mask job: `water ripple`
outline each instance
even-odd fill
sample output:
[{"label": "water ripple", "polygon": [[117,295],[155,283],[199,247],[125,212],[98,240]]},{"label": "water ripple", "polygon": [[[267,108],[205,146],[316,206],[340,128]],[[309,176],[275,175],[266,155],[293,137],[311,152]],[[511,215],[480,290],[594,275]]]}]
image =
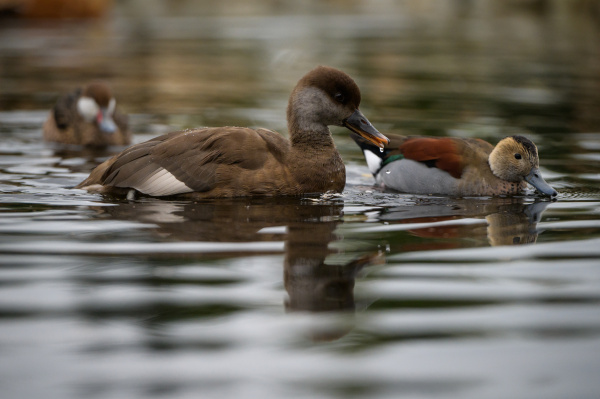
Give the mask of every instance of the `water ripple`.
[{"label": "water ripple", "polygon": [[516,259],[545,258],[596,258],[600,257],[600,239],[588,239],[590,240],[572,241],[566,242],[540,243],[532,245],[519,246],[463,249],[449,250],[443,250],[432,252],[415,252],[392,255],[389,259],[395,261],[438,261],[442,260],[450,262],[475,261],[487,260],[492,262],[499,261],[507,262]]}]

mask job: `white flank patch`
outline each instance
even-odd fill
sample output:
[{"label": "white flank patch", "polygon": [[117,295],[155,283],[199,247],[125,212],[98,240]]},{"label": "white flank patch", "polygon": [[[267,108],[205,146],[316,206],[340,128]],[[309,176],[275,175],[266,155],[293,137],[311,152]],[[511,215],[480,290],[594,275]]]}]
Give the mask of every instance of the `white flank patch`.
[{"label": "white flank patch", "polygon": [[172,174],[164,168],[160,168],[155,172],[146,178],[146,179],[143,183],[135,185],[134,188],[143,193],[154,196],[161,196],[172,195],[190,192],[194,191],[184,183],[179,180]]},{"label": "white flank patch", "polygon": [[86,121],[90,122],[94,121],[100,109],[98,105],[95,100],[89,97],[82,96],[84,97],[80,97],[77,103],[77,108],[79,113]]},{"label": "white flank patch", "polygon": [[364,150],[364,155],[368,166],[371,173],[375,175],[380,168],[383,161],[379,156],[369,150]]}]

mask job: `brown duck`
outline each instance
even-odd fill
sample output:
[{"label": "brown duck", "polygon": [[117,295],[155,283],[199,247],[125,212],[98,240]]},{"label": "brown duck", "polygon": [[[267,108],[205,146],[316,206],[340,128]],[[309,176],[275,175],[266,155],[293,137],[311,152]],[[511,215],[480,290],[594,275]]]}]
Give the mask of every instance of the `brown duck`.
[{"label": "brown duck", "polygon": [[391,142],[382,149],[372,145],[361,137],[353,134],[352,137],[362,149],[371,172],[380,186],[401,192],[417,194],[438,194],[462,197],[467,196],[489,196],[523,194],[528,182],[543,195],[556,196],[557,192],[545,182],[539,169],[539,160],[537,148],[532,141],[522,136],[506,137],[495,146],[483,140],[474,138],[436,137],[389,135]]},{"label": "brown duck", "polygon": [[174,132],[134,145],[95,168],[87,179],[77,186],[88,191],[120,195],[138,192],[152,196],[165,196],[178,195],[194,199],[223,197],[300,195],[342,191],[345,185],[345,167],[333,141],[328,125],[345,126],[376,146],[383,146],[389,140],[377,131],[359,109],[361,98],[359,88],[347,74],[334,68],[319,66],[301,78],[291,94],[287,109],[289,141],[277,133],[266,129],[254,129],[238,127],[216,127]]},{"label": "brown duck", "polygon": [[127,116],[120,113],[116,110],[116,102],[108,86],[101,82],[95,82],[59,98],[56,103],[43,127],[43,134],[44,140],[63,144],[80,145],[90,147],[104,147],[114,145],[128,145],[131,141],[131,135],[128,129]]}]

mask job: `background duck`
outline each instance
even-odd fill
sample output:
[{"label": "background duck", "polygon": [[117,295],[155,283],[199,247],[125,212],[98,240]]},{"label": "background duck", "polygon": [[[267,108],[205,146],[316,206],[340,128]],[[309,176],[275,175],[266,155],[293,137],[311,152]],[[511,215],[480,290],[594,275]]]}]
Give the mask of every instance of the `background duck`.
[{"label": "background duck", "polygon": [[266,129],[254,129],[238,127],[216,127],[174,132],[135,145],[101,164],[77,187],[95,192],[117,194],[129,193],[131,189],[152,196],[181,195],[196,198],[317,194],[328,192],[341,192],[345,185],[345,168],[329,130],[328,125],[345,126],[375,146],[381,146],[389,140],[376,130],[359,109],[361,98],[359,88],[347,74],[334,68],[321,66],[307,73],[297,84],[290,95],[287,110],[289,141],[277,133]]},{"label": "background duck", "polygon": [[45,19],[57,19],[62,18],[66,19],[79,18],[98,18],[103,16],[109,12],[113,7],[113,0],[79,0],[75,1],[71,0],[0,0],[0,11],[12,15],[24,18]]},{"label": "background duck", "polygon": [[390,143],[382,150],[372,145],[361,137],[353,134],[352,137],[362,149],[371,173],[382,187],[402,192],[418,194],[438,194],[456,196],[489,196],[523,194],[528,182],[544,195],[556,196],[557,192],[545,182],[540,173],[538,153],[535,143],[522,136],[514,136],[503,138],[495,147],[484,140],[472,138],[449,138],[388,135]]},{"label": "background duck", "polygon": [[80,145],[92,147],[104,147],[114,145],[127,145],[131,143],[131,135],[128,129],[127,116],[118,112],[116,108],[116,101],[107,85],[101,82],[94,82],[83,88],[79,88],[68,94],[61,96],[57,101],[43,127],[43,140],[65,144]]}]

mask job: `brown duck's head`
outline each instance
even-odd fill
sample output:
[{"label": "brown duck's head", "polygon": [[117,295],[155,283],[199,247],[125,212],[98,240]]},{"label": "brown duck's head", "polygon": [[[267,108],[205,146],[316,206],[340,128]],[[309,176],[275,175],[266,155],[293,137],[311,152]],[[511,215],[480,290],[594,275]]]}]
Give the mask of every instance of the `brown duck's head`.
[{"label": "brown duck's head", "polygon": [[520,182],[525,180],[540,192],[546,195],[553,196],[557,196],[557,191],[547,184],[543,178],[539,169],[539,161],[537,148],[532,141],[522,136],[513,136],[505,138],[499,142],[489,156],[489,162],[492,172],[498,177],[504,180],[512,182]]},{"label": "brown duck's head", "polygon": [[359,110],[361,98],[360,90],[352,78],[345,73],[335,68],[324,66],[318,66],[301,78],[291,94],[287,110],[288,123],[291,135],[301,132],[314,132],[325,131],[327,126],[333,125],[338,126],[343,126],[363,137],[377,146],[382,147],[390,141],[379,132]]},{"label": "brown duck's head", "polygon": [[77,102],[77,108],[80,115],[88,122],[96,124],[101,131],[108,134],[113,133],[118,129],[113,119],[116,105],[116,101],[112,95],[109,87],[104,82],[93,82],[85,87]]}]

